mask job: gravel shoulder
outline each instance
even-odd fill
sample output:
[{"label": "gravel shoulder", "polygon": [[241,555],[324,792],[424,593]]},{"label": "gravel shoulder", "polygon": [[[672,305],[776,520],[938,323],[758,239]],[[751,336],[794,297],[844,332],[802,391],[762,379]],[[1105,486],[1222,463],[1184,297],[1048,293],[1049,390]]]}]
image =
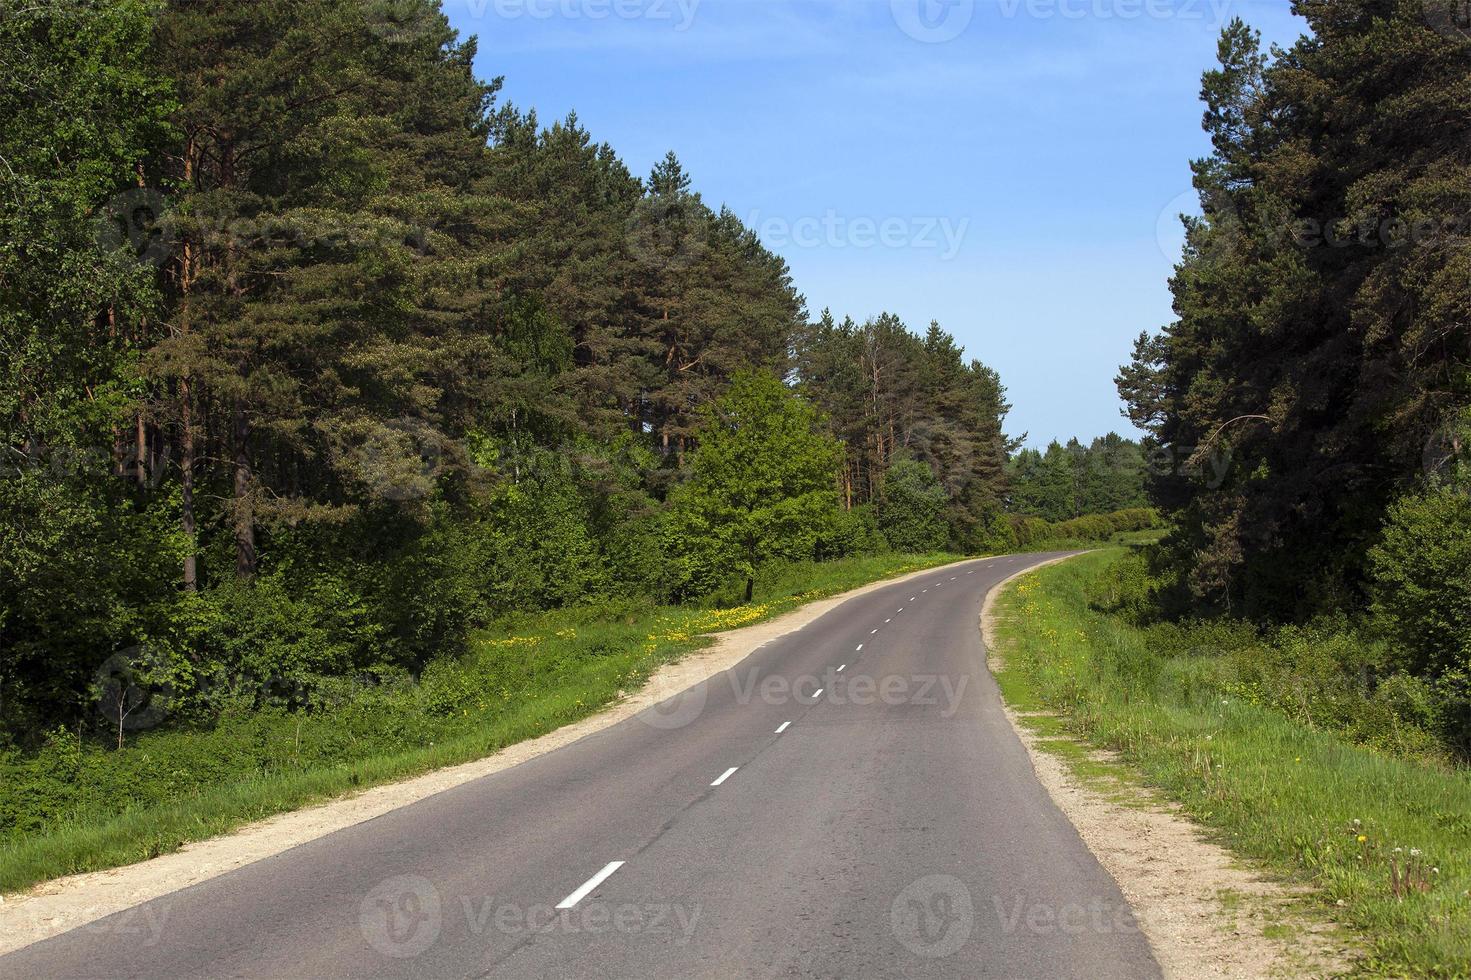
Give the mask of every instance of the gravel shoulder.
[{"label": "gravel shoulder", "polygon": [[[1250,871],[1159,794],[1130,780],[1129,772],[1116,756],[1067,739],[1067,754],[1059,753],[1056,735],[1043,736],[1026,723],[1031,715],[1018,713],[1003,701],[1003,709],[1029,754],[1038,779],[1127,898],[1167,979],[1338,976],[1347,969],[1348,957],[1342,935],[1329,924],[1310,919],[1294,891]],[[981,627],[992,672],[1000,671],[994,603],[1007,583],[1042,566],[1036,566],[1004,580],[988,593],[981,615]],[[1091,768],[1116,769],[1117,777],[1085,778],[1069,760],[1083,758]]]}]

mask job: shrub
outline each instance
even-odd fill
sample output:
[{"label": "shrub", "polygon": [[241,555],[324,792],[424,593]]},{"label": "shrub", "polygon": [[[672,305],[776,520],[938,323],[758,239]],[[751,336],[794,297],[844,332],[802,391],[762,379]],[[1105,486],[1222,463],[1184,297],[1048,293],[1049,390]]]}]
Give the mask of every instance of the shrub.
[{"label": "shrub", "polygon": [[1156,606],[1155,585],[1150,575],[1147,556],[1135,550],[1107,567],[1097,580],[1090,583],[1088,597],[1091,604],[1102,611],[1120,614],[1133,623],[1142,624],[1152,618]]},{"label": "shrub", "polygon": [[1415,675],[1432,677],[1471,667],[1471,497],[1448,487],[1401,499],[1390,508],[1380,541],[1369,553],[1373,612],[1381,629],[1396,641],[1401,657],[1400,666]]},{"label": "shrub", "polygon": [[949,537],[949,529],[945,517],[948,496],[928,465],[918,461],[903,459],[893,463],[884,474],[881,486],[882,503],[879,512],[879,526],[890,546],[900,552],[922,553],[944,549]]}]

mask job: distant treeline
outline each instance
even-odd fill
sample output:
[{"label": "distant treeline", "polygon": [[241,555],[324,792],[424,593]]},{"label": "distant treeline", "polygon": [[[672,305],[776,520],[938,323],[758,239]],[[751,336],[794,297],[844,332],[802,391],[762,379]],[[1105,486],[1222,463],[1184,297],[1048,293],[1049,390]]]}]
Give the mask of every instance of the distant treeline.
[{"label": "distant treeline", "polygon": [[1014,513],[1055,522],[1147,506],[1148,500],[1145,489],[1148,462],[1138,442],[1110,433],[1085,446],[1074,437],[1066,445],[1053,441],[1044,452],[1033,449],[1022,449],[1010,459],[1007,475],[1009,506]]}]

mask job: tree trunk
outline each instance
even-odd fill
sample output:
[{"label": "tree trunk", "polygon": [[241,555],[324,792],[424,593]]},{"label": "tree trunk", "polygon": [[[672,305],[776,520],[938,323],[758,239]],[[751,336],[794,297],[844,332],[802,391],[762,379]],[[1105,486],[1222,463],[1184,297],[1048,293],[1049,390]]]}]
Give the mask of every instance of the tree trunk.
[{"label": "tree trunk", "polygon": [[236,573],[238,578],[248,581],[256,577],[257,561],[251,486],[252,476],[249,458],[248,443],[250,432],[249,422],[243,409],[237,405],[234,414],[235,463],[234,468],[234,514],[237,566]]},{"label": "tree trunk", "polygon": [[137,412],[136,423],[136,447],[134,464],[136,468],[136,477],[139,487],[146,487],[149,477],[149,462],[147,432],[144,414],[141,409]]},{"label": "tree trunk", "polygon": [[746,581],[745,594],[745,602],[748,604],[753,601],[754,589],[754,577],[749,575],[748,576]]},{"label": "tree trunk", "polygon": [[183,571],[183,583],[186,591],[195,592],[198,588],[197,545],[196,520],[194,504],[194,479],[195,443],[191,401],[191,387],[189,377],[180,378],[179,387],[181,430],[181,526],[186,538],[188,550],[184,558]]},{"label": "tree trunk", "polygon": [[[185,535],[188,550],[183,562],[183,582],[186,592],[198,591],[197,524],[194,503],[194,470],[196,451],[190,374],[186,370],[179,378],[179,403],[181,434],[181,528]],[[190,293],[192,286],[194,254],[190,241],[186,238],[182,243],[178,276],[181,298],[177,329],[182,335],[190,332]],[[196,146],[191,136],[184,155],[184,178],[186,186],[194,178]]]}]

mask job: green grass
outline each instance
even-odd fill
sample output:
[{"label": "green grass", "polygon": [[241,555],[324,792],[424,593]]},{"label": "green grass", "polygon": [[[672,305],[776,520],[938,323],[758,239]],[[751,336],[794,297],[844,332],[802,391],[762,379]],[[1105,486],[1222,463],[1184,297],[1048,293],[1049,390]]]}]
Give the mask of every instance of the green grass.
[{"label": "green grass", "polygon": [[0,758],[0,891],[12,891],[62,875],[111,868],[149,858],[262,818],[353,791],[478,758],[593,714],[644,683],[657,668],[709,643],[708,634],[756,622],[866,583],[959,559],[959,555],[881,555],[773,568],[758,580],[755,602],[733,608],[602,606],[510,617],[478,637],[469,655],[430,664],[417,683],[355,689],[345,683],[336,702],[311,712],[253,711],[228,714],[207,726],[155,730],[132,736],[123,751],[111,751],[59,734],[36,756]]},{"label": "green grass", "polygon": [[[1114,750],[1146,781],[1180,803],[1191,817],[1214,830],[1232,850],[1285,880],[1310,886],[1313,902],[1363,937],[1365,952],[1354,970],[1368,976],[1471,977],[1471,772],[1381,754],[1231,696],[1212,684],[1219,675],[1207,657],[1153,654],[1141,630],[1090,607],[1087,589],[1123,551],[1112,548],[1038,571],[1009,586],[997,602],[1002,694],[1021,711],[1055,710],[1054,724],[1094,745]],[[1395,891],[1391,868],[1402,869],[1411,860],[1416,886]]]}]

